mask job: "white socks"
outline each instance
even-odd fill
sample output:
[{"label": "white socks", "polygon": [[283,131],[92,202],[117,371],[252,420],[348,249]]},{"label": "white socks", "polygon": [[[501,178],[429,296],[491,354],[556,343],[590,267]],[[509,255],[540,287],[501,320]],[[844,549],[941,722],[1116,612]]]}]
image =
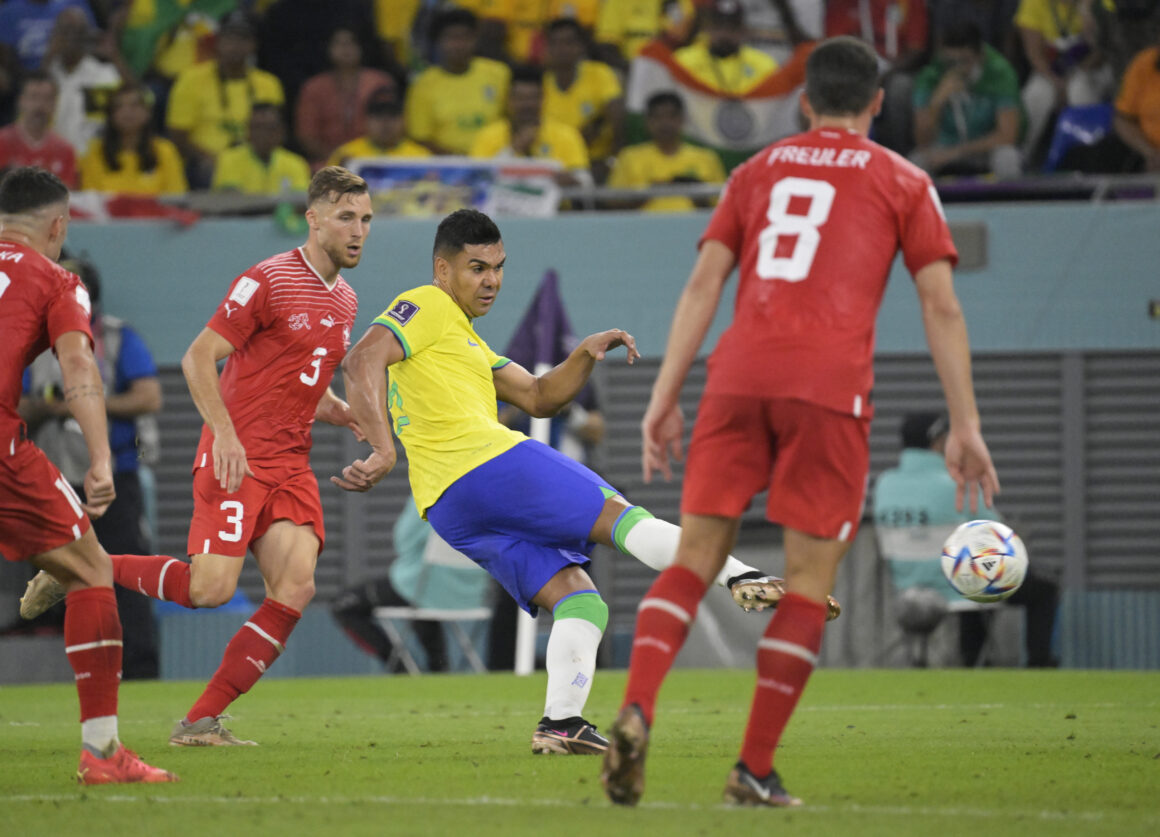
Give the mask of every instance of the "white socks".
[{"label": "white socks", "polygon": [[118,720],[117,715],[93,718],[82,722],[82,745],[100,757],[107,758],[114,754],[119,744],[118,735]]},{"label": "white socks", "polygon": [[550,632],[545,662],[548,679],[544,716],[550,719],[559,720],[581,715],[589,694],[596,665],[596,653],[603,633],[598,626],[583,618],[563,618],[555,621]]},{"label": "white socks", "polygon": [[[632,527],[624,538],[624,545],[629,554],[657,572],[663,571],[673,564],[675,560],[681,531],[679,526],[654,517],[639,519]],[[728,579],[744,573],[756,571],[754,567],[747,566],[732,556],[728,556],[724,567],[715,579],[717,586],[726,586]]]}]

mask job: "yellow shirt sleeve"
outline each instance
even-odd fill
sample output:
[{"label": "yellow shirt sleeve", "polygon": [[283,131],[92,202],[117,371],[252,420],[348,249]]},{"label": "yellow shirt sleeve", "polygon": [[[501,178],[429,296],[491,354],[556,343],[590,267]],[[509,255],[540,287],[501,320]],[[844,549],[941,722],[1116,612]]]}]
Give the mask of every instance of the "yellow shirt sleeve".
[{"label": "yellow shirt sleeve", "polygon": [[197,101],[199,93],[199,84],[196,64],[179,75],[173,86],[168,100],[165,123],[167,128],[189,132],[195,127],[197,119]]},{"label": "yellow shirt sleeve", "polygon": [[567,169],[587,169],[589,165],[589,159],[587,147],[580,133],[572,127],[559,123],[550,125],[552,138],[550,144],[553,158],[557,160]]},{"label": "yellow shirt sleeve", "polygon": [[497,155],[510,145],[510,130],[506,120],[500,120],[487,126],[479,131],[473,140],[469,155],[474,158],[490,158]]},{"label": "yellow shirt sleeve", "polygon": [[642,177],[636,165],[637,153],[633,146],[622,150],[617,156],[616,161],[609,175],[608,185],[617,188],[628,188],[648,185],[647,181]]},{"label": "yellow shirt sleeve", "polygon": [[419,74],[408,90],[405,98],[404,113],[408,133],[419,142],[429,142],[433,139],[435,131],[434,115],[430,102],[430,96],[428,89],[431,84],[433,70],[430,69]]},{"label": "yellow shirt sleeve", "polygon": [[154,149],[157,157],[160,180],[160,194],[182,194],[188,191],[188,183],[185,175],[184,164],[176,146],[169,140],[157,137],[154,141]]},{"label": "yellow shirt sleeve", "polygon": [[[405,357],[409,358],[438,341],[445,330],[445,311],[443,306],[437,305],[437,299],[431,297],[427,287],[420,287],[399,295],[385,311],[372,322],[386,327],[392,331],[404,349]],[[431,290],[443,295],[443,290],[431,286]]]}]

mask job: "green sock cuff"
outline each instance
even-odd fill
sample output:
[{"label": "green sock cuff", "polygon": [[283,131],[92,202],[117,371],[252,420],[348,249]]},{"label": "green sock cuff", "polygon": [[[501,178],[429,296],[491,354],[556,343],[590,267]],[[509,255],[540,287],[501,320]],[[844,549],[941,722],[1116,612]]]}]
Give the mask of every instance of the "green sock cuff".
[{"label": "green sock cuff", "polygon": [[581,592],[569,596],[558,602],[552,613],[555,620],[573,618],[587,620],[603,632],[607,626],[609,609],[598,592]]},{"label": "green sock cuff", "polygon": [[613,527],[613,539],[618,549],[625,554],[630,554],[625,544],[625,540],[630,532],[641,520],[650,519],[655,516],[641,506],[631,506],[620,515]]}]

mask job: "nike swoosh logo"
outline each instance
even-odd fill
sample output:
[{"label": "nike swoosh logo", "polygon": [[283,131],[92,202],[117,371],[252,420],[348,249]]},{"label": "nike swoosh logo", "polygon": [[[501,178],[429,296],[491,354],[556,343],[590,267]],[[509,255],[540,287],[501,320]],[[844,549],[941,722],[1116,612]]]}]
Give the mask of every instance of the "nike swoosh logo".
[{"label": "nike swoosh logo", "polygon": [[467,341],[468,345],[473,347],[477,347],[480,345],[479,344],[472,342],[469,338]]}]

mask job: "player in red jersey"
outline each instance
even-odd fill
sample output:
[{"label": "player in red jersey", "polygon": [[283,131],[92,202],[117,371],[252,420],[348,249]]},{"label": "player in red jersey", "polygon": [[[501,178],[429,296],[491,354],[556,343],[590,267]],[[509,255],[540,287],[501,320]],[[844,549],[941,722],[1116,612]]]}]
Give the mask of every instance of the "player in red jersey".
[{"label": "player in red jersey", "polygon": [[[88,516],[99,517],[115,498],[102,380],[92,352],[89,294],[76,276],[55,264],[68,231],[69,196],[66,185],[51,172],[26,166],[10,171],[0,184],[0,380],[0,552],[10,561],[28,561],[59,581],[68,601],[64,629],[66,655],[75,673],[81,713],[82,749],[77,777],[82,784],[177,781],[172,773],[147,765],[119,742],[117,708],[122,656],[122,632],[113,590],[111,562],[92,531]],[[83,432],[91,462],[83,482],[88,503],[82,503],[56,467],[26,436],[26,427],[17,412],[24,369],[49,346],[55,350],[62,370],[64,399]]]},{"label": "player in red jersey", "polygon": [[[114,579],[123,586],[191,608],[219,606],[233,597],[248,547],[253,551],[266,585],[267,598],[228,644],[221,664],[204,691],[171,735],[170,744],[190,746],[254,744],[235,737],[220,721],[226,706],[253,686],[280,653],[314,591],[313,572],[325,538],[319,489],[309,462],[312,420],[349,427],[362,439],[347,404],[329,389],[334,370],[345,356],[357,311],[357,297],[338,271],[358,265],[373,215],[366,181],[342,168],[327,167],[314,174],[308,195],[308,239],[304,246],[265,260],[238,277],[210,321],[185,354],[182,365],[194,401],[205,422],[193,467],[194,512],[187,543],[191,564],[168,556],[113,556]],[[37,599],[37,607],[51,603],[53,592],[36,577],[25,600]],[[217,362],[229,358],[219,379]]]},{"label": "player in red jersey", "polygon": [[701,242],[700,253],[676,310],[664,359],[642,424],[644,476],[658,470],[669,479],[671,458],[680,460],[683,419],[676,400],[735,264],[741,268],[734,320],[708,361],[708,377],[690,445],[682,498],[682,530],[676,565],[660,575],[640,604],[624,704],[612,728],[601,781],[613,803],[633,805],[643,792],[645,755],[657,692],[683,642],[707,584],[734,543],[739,517],[757,493],[769,488],[767,516],[784,527],[786,591],[758,647],[756,688],[739,761],[727,779],[724,797],[728,803],[785,806],[801,803],[785,791],[772,765],[775,747],[817,660],[826,610],[824,604],[860,519],[867,473],[875,319],[894,256],[900,249],[918,292],[928,342],[947,402],[951,425],[946,451],[947,469],[974,506],[980,486],[988,506],[999,487],[976,409],[966,328],[953,287],[952,268],[957,256],[930,179],[916,167],[866,138],[883,98],[874,53],[858,39],[836,38],[820,44],[808,60],[802,107],[812,130],[771,145],[734,171]]}]

